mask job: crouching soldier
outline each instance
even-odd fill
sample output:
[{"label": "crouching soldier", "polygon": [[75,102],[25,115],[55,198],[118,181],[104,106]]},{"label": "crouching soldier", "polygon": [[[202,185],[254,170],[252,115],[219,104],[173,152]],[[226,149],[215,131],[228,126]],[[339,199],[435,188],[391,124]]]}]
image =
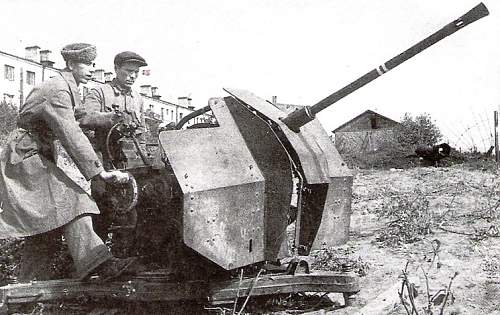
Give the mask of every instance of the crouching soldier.
[{"label": "crouching soldier", "polygon": [[[54,251],[54,242],[64,234],[75,269],[74,277],[84,279],[95,272],[103,280],[108,280],[132,270],[132,266],[135,262],[135,258],[121,259],[115,258],[94,231],[90,215],[100,213],[96,203],[74,179],[73,172],[80,172],[87,180],[99,178],[107,182],[122,183],[128,181],[128,174],[118,171],[105,171],[89,141],[80,128],[75,118],[74,108],[80,104],[78,85],[87,82],[91,77],[91,72],[96,54],[96,47],[88,44],[78,43],[65,46],[61,52],[67,67],[54,77],[33,88],[26,101],[20,108],[18,123],[19,128],[12,133],[9,141],[0,154],[0,239],[10,237],[26,237],[22,258],[19,280],[23,281],[47,279],[51,277],[51,256]],[[65,152],[76,168],[71,172],[58,167],[57,162],[59,158],[56,152]]]}]

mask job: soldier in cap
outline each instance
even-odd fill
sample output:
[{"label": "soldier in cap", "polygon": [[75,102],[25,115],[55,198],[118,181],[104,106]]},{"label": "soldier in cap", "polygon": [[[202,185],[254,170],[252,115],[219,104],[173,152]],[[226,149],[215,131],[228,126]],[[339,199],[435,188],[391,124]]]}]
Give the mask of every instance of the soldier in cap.
[{"label": "soldier in cap", "polygon": [[[72,179],[74,172],[80,172],[87,180],[99,178],[105,181],[122,183],[128,180],[127,173],[116,171],[106,171],[85,135],[80,128],[75,118],[74,108],[80,104],[78,85],[86,82],[90,79],[96,52],[95,46],[82,43],[66,45],[61,52],[67,67],[54,77],[34,87],[28,96],[25,103],[20,106],[18,128],[10,135],[10,139],[0,153],[0,239],[11,237],[26,237],[24,247],[19,280],[24,281],[35,280],[44,280],[51,277],[53,256],[55,244],[64,235],[75,266],[75,278],[83,279],[95,272],[104,280],[119,276],[130,267],[135,259],[119,259],[112,256],[107,247],[94,231],[90,215],[100,213],[96,203],[79,184]],[[76,169],[70,170],[60,168],[57,163],[61,157],[57,153],[64,152]]]},{"label": "soldier in cap", "polygon": [[83,129],[94,131],[94,136],[90,138],[98,152],[102,153],[103,162],[106,169],[115,168],[123,168],[127,166],[127,160],[118,147],[113,148],[112,156],[108,156],[108,151],[105,147],[105,141],[108,132],[117,122],[124,122],[132,126],[137,129],[136,134],[144,131],[145,127],[143,113],[143,100],[140,94],[133,90],[132,87],[138,77],[140,67],[147,66],[145,59],[136,53],[127,51],[115,55],[114,62],[116,76],[110,83],[104,84],[100,84],[91,89],[85,97],[83,108],[79,108],[77,118],[80,124]]},{"label": "soldier in cap", "polygon": [[[83,108],[78,108],[77,120],[90,138],[92,143],[102,159],[105,169],[124,168],[138,165],[136,160],[132,162],[130,156],[137,157],[135,145],[128,139],[115,131],[108,135],[111,129],[115,127],[117,123],[123,123],[128,127],[128,131],[132,130],[133,135],[138,137],[144,151],[143,133],[146,129],[143,114],[143,100],[140,94],[133,90],[132,87],[139,75],[139,68],[147,65],[145,59],[137,53],[129,51],[125,51],[116,55],[114,59],[114,65],[116,76],[110,83],[100,84],[91,89],[85,97]],[[124,215],[116,216],[111,212],[103,211],[102,215],[94,218],[94,224],[99,235],[105,240],[108,234],[107,230],[112,221],[118,226],[134,226],[136,222],[136,214],[133,210]],[[129,246],[133,241],[131,232],[118,230],[113,233],[113,253],[126,257]],[[106,194],[107,186],[104,181],[94,181],[92,187],[92,195],[97,201],[101,209],[113,209],[112,205]],[[125,150],[126,146],[133,148]]]}]

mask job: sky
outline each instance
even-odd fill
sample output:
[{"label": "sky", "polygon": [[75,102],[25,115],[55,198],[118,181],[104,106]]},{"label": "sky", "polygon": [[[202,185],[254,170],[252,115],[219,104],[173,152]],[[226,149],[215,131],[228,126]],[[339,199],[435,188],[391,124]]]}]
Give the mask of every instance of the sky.
[{"label": "sky", "polygon": [[[267,100],[276,95],[280,103],[312,105],[405,50],[463,14],[480,2],[476,0],[348,0],[167,0],[163,1],[101,0],[73,1],[2,0],[0,4],[0,26],[3,31],[0,50],[23,56],[25,47],[35,45],[52,50],[52,59],[59,68],[63,66],[59,51],[64,45],[74,42],[88,42],[96,45],[98,52],[96,66],[112,72],[114,55],[125,50],[132,50],[142,55],[149,62],[150,76],[142,76],[136,85],[149,84],[159,87],[159,94],[167,101],[176,102],[178,96],[189,96],[196,107],[205,106],[210,97],[228,96],[221,88],[228,87],[248,90]],[[427,113],[433,118],[449,143],[464,150],[474,146],[483,151],[493,143],[493,112],[500,107],[500,0],[484,0],[491,15],[468,26],[438,43],[320,113],[317,117],[329,132],[369,108],[397,121],[407,112],[416,115]]]}]

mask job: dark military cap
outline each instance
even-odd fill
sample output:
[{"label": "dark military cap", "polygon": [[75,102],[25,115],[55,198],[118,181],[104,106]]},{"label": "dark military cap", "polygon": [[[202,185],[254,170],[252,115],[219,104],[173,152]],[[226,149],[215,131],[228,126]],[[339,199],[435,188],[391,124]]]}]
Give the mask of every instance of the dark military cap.
[{"label": "dark military cap", "polygon": [[74,43],[65,46],[62,48],[61,53],[65,61],[72,60],[76,62],[86,63],[90,63],[94,61],[97,55],[95,46],[90,44],[82,43]]},{"label": "dark military cap", "polygon": [[125,51],[116,55],[114,59],[114,64],[117,66],[121,66],[123,63],[127,62],[131,62],[139,64],[139,66],[147,66],[147,64],[144,58],[137,54],[133,52],[129,51]]}]

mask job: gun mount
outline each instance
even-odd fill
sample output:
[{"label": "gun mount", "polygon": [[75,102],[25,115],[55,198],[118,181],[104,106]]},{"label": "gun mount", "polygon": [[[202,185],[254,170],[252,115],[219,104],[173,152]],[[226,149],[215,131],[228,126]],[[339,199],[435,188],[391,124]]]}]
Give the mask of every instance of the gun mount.
[{"label": "gun mount", "polygon": [[[126,170],[134,176],[132,206],[121,206],[118,212],[112,199],[128,199],[119,194],[123,189],[108,189],[99,202],[100,208],[120,215],[132,209],[137,215],[133,226],[111,226],[107,232],[112,235],[112,251],[117,256],[140,256],[144,263],[155,268],[127,281],[108,283],[94,283],[63,280],[10,285],[0,288],[0,310],[8,304],[38,302],[87,296],[146,302],[157,301],[201,300],[213,303],[231,302],[243,296],[280,294],[307,291],[344,293],[346,298],[360,289],[357,277],[351,272],[322,274],[310,273],[298,255],[308,255],[312,250],[344,243],[348,240],[351,208],[352,175],[315,115],[320,111],[366,84],[445,37],[489,13],[481,3],[468,13],[421,42],[311,107],[291,108],[276,106],[245,90],[224,88],[230,96],[210,99],[208,106],[192,113],[176,125],[158,134],[158,146],[151,164],[140,151]],[[180,129],[187,121],[210,110],[217,122],[197,128]],[[120,240],[114,237],[121,228],[131,237]],[[283,264],[290,256],[294,256],[289,265]],[[135,155],[128,152],[127,157],[132,160]]]}]

